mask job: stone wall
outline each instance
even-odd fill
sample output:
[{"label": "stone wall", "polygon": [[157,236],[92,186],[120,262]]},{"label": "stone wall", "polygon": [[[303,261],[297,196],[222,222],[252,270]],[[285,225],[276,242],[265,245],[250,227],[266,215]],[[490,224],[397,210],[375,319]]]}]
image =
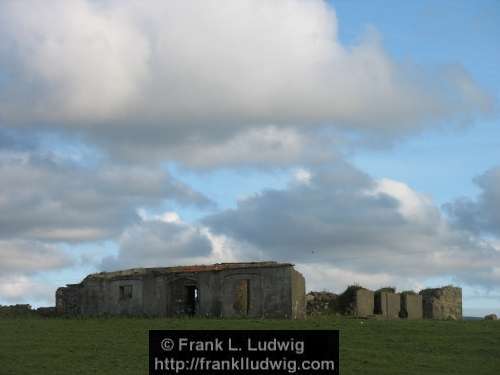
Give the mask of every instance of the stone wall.
[{"label": "stone wall", "polygon": [[462,295],[461,288],[450,286],[423,290],[418,294],[411,291],[396,293],[394,288],[383,288],[374,292],[356,285],[351,285],[340,295],[324,291],[320,292],[309,292],[306,297],[307,301],[307,314],[311,315],[323,313],[338,313],[358,317],[379,317],[385,319],[410,319],[414,320],[423,319],[462,319]]},{"label": "stone wall", "polygon": [[99,315],[167,316],[173,317],[187,315],[210,317],[284,318],[300,319],[305,317],[305,281],[302,275],[294,269],[292,264],[278,264],[270,262],[251,263],[246,267],[246,263],[238,268],[227,264],[200,266],[172,267],[152,269],[133,269],[122,271],[100,273],[87,276],[81,283],[59,288],[56,293],[56,309],[58,314],[90,316]]},{"label": "stone wall", "polygon": [[309,292],[306,296],[306,309],[308,315],[323,314],[329,314],[337,312],[337,308],[336,301],[338,296],[336,294],[324,291],[320,292]]},{"label": "stone wall", "polygon": [[354,315],[360,317],[367,317],[373,315],[374,309],[374,292],[367,289],[361,288],[356,291],[355,298],[355,304]]},{"label": "stone wall", "polygon": [[56,312],[55,307],[40,307],[34,310],[31,305],[27,304],[17,304],[15,305],[0,305],[0,318],[11,318],[28,317],[32,317],[37,316],[47,318],[56,316]]},{"label": "stone wall", "polygon": [[418,293],[422,296],[423,304],[423,317],[426,319],[446,319],[457,320],[462,319],[462,292],[461,288],[450,286],[439,288],[425,289]]},{"label": "stone wall", "polygon": [[74,316],[82,314],[81,313],[80,303],[81,299],[80,292],[80,287],[75,285],[69,285],[65,287],[58,288],[56,292],[56,314],[61,315],[70,315]]},{"label": "stone wall", "polygon": [[34,311],[29,304],[18,304],[14,305],[0,305],[0,317],[13,317],[24,316],[32,314]]},{"label": "stone wall", "polygon": [[402,292],[401,295],[401,306],[400,317],[404,319],[417,320],[423,318],[423,313],[422,296],[412,292]]},{"label": "stone wall", "polygon": [[292,312],[291,319],[304,319],[306,316],[306,307],[305,290],[306,288],[305,283],[305,279],[301,273],[293,269],[290,269],[291,274],[292,286],[292,296],[291,300],[292,306]]},{"label": "stone wall", "polygon": [[399,318],[400,314],[401,304],[400,296],[397,292],[396,294],[394,289],[389,290],[385,289],[375,291],[374,308],[374,312],[379,315],[385,318],[390,319],[395,319]]},{"label": "stone wall", "polygon": [[55,307],[40,307],[36,309],[36,314],[42,317],[48,318],[57,316],[56,309]]},{"label": "stone wall", "polygon": [[337,307],[339,312],[346,315],[350,315],[358,317],[367,317],[373,315],[374,309],[374,292],[370,290],[357,286],[349,286],[337,299]]}]

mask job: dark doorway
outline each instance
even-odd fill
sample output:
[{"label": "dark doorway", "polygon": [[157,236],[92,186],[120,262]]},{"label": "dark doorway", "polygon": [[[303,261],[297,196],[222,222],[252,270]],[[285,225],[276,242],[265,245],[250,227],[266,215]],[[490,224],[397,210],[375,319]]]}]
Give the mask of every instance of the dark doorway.
[{"label": "dark doorway", "polygon": [[198,288],[194,285],[186,285],[185,288],[186,295],[185,296],[185,313],[188,315],[195,315],[197,311],[198,299]]}]

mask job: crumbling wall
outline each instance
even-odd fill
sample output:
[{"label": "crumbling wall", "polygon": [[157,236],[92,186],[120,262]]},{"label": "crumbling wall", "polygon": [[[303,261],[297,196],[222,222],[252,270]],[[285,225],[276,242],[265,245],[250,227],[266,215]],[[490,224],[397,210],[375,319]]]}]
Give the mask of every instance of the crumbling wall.
[{"label": "crumbling wall", "polygon": [[418,293],[422,296],[423,304],[423,315],[425,319],[448,319],[457,320],[462,319],[462,290],[458,287],[454,287],[450,285],[440,288],[435,288],[425,289]]},{"label": "crumbling wall", "polygon": [[346,315],[352,315],[358,317],[367,317],[373,315],[374,307],[374,292],[370,290],[354,285],[355,286],[350,286],[338,297],[337,301],[337,305],[340,312]]},{"label": "crumbling wall", "polygon": [[43,317],[45,318],[57,316],[55,307],[40,307],[33,309],[31,305],[27,304],[18,304],[14,305],[0,305],[0,317],[12,318],[33,317]]},{"label": "crumbling wall", "polygon": [[65,287],[61,287],[57,289],[56,294],[56,313],[59,315],[81,315],[81,302],[80,291],[81,287],[77,284],[78,285],[69,285]]},{"label": "crumbling wall", "polygon": [[291,287],[292,299],[291,297],[292,310],[291,319],[304,319],[306,314],[305,286],[305,279],[301,273],[291,268],[290,268],[289,272],[291,273]]},{"label": "crumbling wall", "polygon": [[34,313],[34,310],[32,310],[31,305],[27,304],[18,304],[14,305],[0,305],[0,317],[15,317],[28,316]]},{"label": "crumbling wall", "polygon": [[57,315],[55,307],[40,307],[36,309],[36,314],[39,316],[47,318],[51,317],[55,317]]},{"label": "crumbling wall", "polygon": [[374,303],[374,312],[385,318],[391,319],[395,319],[399,318],[401,306],[400,294],[396,293],[394,288],[383,288],[375,292]]},{"label": "crumbling wall", "polygon": [[320,292],[309,292],[306,296],[306,309],[308,315],[323,314],[328,314],[337,312],[337,294],[332,293],[324,291]]},{"label": "crumbling wall", "polygon": [[401,295],[401,306],[400,317],[405,319],[416,320],[423,318],[423,309],[422,296],[417,294],[413,292],[402,292]]},{"label": "crumbling wall", "polygon": [[367,317],[373,315],[374,307],[374,292],[367,289],[361,288],[356,291],[355,296],[355,304],[354,315],[360,317]]}]

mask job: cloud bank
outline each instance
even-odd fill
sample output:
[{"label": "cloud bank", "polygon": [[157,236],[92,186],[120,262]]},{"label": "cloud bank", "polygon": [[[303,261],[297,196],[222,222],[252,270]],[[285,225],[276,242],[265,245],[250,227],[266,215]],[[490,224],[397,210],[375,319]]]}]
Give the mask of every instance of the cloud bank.
[{"label": "cloud bank", "polygon": [[[459,65],[432,69],[395,61],[385,52],[376,34],[372,31],[356,46],[345,46],[338,39],[338,22],[333,8],[323,1],[286,0],[269,2],[264,0],[192,1],[77,0],[73,1],[56,0],[49,3],[35,0],[21,2],[8,0],[0,4],[0,124],[24,128],[50,128],[65,132],[80,132],[115,156],[129,160],[176,159],[193,166],[216,166],[221,160],[262,161],[264,156],[242,150],[238,155],[236,145],[257,139],[267,162],[284,161],[273,152],[277,144],[265,141],[278,133],[283,142],[291,141],[300,152],[292,153],[288,162],[296,162],[308,146],[292,138],[304,140],[311,136],[309,132],[327,126],[343,131],[382,135],[391,138],[443,121],[463,121],[488,111],[492,101]],[[203,163],[205,148],[218,150],[212,161]]]},{"label": "cloud bank", "polygon": [[266,258],[292,261],[310,267],[341,269],[345,273],[358,274],[361,279],[376,275],[380,280],[393,279],[417,280],[421,282],[431,277],[446,277],[473,285],[493,285],[500,280],[500,253],[493,246],[468,232],[451,227],[439,209],[432,203],[431,199],[413,190],[403,183],[387,179],[375,180],[349,165],[344,165],[334,169],[317,172],[304,183],[291,185],[287,190],[267,190],[239,202],[237,208],[228,210],[206,217],[203,222],[216,234],[228,236],[248,245],[252,252],[256,250]]},{"label": "cloud bank", "polygon": [[107,239],[120,234],[124,227],[139,219],[137,208],[157,206],[168,200],[182,204],[209,205],[210,201],[200,193],[195,192],[187,186],[172,178],[167,173],[155,168],[124,166],[109,164],[100,165],[97,169],[74,164],[48,157],[42,157],[35,154],[19,155],[11,154],[9,158],[0,159],[0,173],[2,180],[0,187],[0,238],[24,238],[33,240],[74,242]]},{"label": "cloud bank", "polygon": [[480,176],[476,177],[474,181],[480,189],[480,193],[476,200],[465,197],[459,198],[454,201],[444,205],[444,208],[456,226],[462,228],[469,230],[477,234],[484,234],[492,236],[500,237],[500,165],[488,170]]}]

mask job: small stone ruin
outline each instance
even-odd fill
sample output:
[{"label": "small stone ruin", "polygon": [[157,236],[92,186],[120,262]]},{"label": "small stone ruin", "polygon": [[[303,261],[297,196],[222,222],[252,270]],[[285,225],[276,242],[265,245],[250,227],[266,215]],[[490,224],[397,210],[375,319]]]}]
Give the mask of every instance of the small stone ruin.
[{"label": "small stone ruin", "polygon": [[431,288],[422,290],[419,294],[423,297],[423,315],[425,319],[446,319],[457,320],[462,319],[462,292],[461,288],[454,287],[450,285],[440,288]]},{"label": "small stone ruin", "polygon": [[39,316],[42,317],[51,317],[56,315],[55,307],[40,307],[34,310],[31,305],[27,304],[17,304],[15,305],[0,305],[0,317],[16,317],[14,318],[21,317]]},{"label": "small stone ruin", "polygon": [[373,291],[360,287],[353,290],[350,301],[345,312],[346,313],[358,317],[367,317],[373,314],[374,308],[374,295]]},{"label": "small stone ruin", "polygon": [[339,314],[365,318],[396,319],[406,319],[413,320],[426,319],[455,320],[462,319],[462,295],[461,288],[450,286],[439,288],[421,290],[418,294],[412,291],[396,292],[395,288],[389,287],[380,289],[375,292],[356,285],[351,285],[342,294],[338,295],[328,292],[309,292],[306,297],[308,315],[323,314]]},{"label": "small stone ruin", "polygon": [[400,317],[401,303],[400,294],[395,292],[395,288],[383,288],[375,291],[374,308],[374,313],[388,319],[396,319]]},{"label": "small stone ruin", "polygon": [[423,319],[423,307],[422,296],[412,291],[406,291],[401,293],[401,300],[400,317],[404,319],[414,320]]},{"label": "small stone ruin", "polygon": [[323,291],[321,292],[311,292],[306,295],[306,312],[308,315],[312,315],[330,313],[334,313],[337,311],[336,302],[338,295],[330,292]]}]

